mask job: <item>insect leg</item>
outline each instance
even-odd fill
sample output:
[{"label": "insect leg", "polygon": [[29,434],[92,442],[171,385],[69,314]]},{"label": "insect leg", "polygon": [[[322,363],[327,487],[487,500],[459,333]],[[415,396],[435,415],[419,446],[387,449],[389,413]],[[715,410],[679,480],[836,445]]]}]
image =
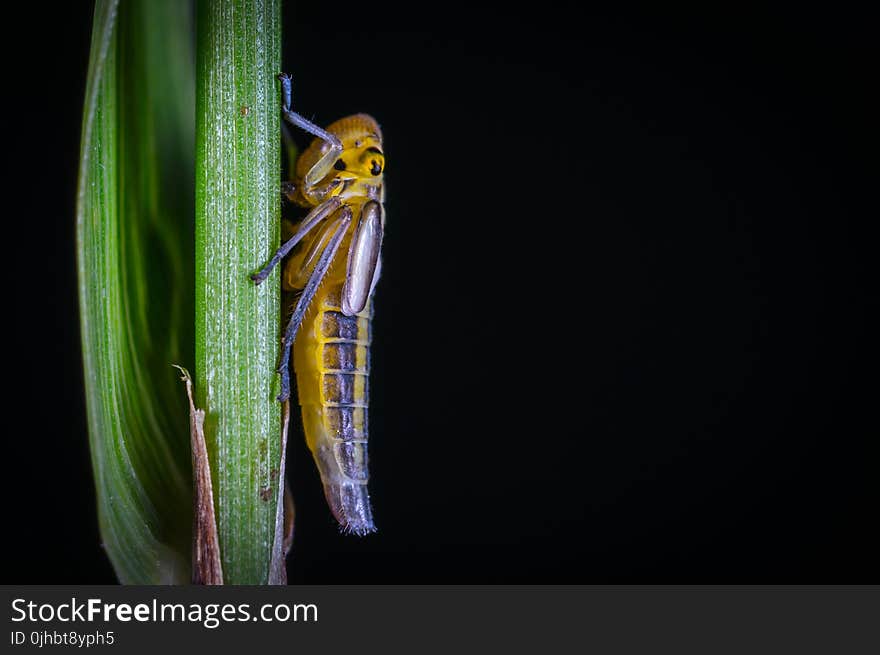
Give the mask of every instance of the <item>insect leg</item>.
[{"label": "insect leg", "polygon": [[292,93],[290,76],[283,73],[278,76],[282,86],[282,112],[284,117],[288,122],[325,141],[330,147],[312,167],[304,177],[304,186],[308,188],[313,186],[329,172],[343,149],[343,145],[339,138],[316,125],[291,109],[291,99]]},{"label": "insect leg", "polygon": [[[322,185],[310,187],[310,191],[308,195],[309,199],[318,203],[322,202],[339,186],[345,181],[335,176]],[[294,182],[290,181],[283,181],[281,184],[281,192],[290,202],[297,202],[296,186]]]},{"label": "insect leg", "polygon": [[259,284],[266,279],[272,270],[290,251],[300,240],[322,220],[339,208],[341,202],[334,196],[316,207],[305,217],[294,235],[283,244],[275,253],[267,265],[260,271],[249,276],[255,283]]},{"label": "insect leg", "polygon": [[333,233],[318,261],[301,294],[286,327],[278,371],[281,375],[281,391],[277,399],[282,402],[286,401],[290,394],[289,364],[291,348],[297,332],[307,309],[318,288],[321,281],[327,272],[352,220],[352,212],[350,208],[344,206],[337,221],[333,225]]}]

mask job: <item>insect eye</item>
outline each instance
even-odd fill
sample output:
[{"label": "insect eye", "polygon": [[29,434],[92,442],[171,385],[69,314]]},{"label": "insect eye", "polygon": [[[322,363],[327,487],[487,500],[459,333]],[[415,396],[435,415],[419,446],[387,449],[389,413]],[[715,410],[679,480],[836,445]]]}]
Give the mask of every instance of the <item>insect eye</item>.
[{"label": "insect eye", "polygon": [[340,171],[345,171],[347,167],[345,162],[344,162],[341,158],[336,161],[334,165],[334,169]]},{"label": "insect eye", "polygon": [[381,165],[376,161],[375,160],[371,160],[371,174],[375,176],[378,176],[382,171]]}]

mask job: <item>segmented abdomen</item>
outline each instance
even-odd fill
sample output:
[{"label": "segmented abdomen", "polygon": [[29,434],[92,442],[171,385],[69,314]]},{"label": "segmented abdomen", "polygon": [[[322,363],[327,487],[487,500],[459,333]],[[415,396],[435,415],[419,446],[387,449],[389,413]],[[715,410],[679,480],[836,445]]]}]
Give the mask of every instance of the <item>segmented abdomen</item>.
[{"label": "segmented abdomen", "polygon": [[306,438],[320,471],[328,503],[343,529],[358,534],[375,531],[368,494],[367,423],[371,302],[359,315],[347,316],[342,313],[340,302],[341,283],[327,285],[318,292],[304,320],[294,344],[294,364]]}]

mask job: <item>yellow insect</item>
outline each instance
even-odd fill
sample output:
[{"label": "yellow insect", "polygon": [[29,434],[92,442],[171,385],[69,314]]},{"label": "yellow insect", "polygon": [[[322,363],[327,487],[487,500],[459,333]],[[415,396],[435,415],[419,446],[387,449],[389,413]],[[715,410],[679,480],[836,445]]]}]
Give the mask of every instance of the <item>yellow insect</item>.
[{"label": "yellow insect", "polygon": [[290,396],[289,368],[292,349],[305,435],[320,473],[329,506],[344,531],[361,535],[375,531],[368,491],[367,436],[368,380],[372,296],[380,271],[380,253],[385,224],[383,175],[385,163],[380,129],[374,118],[361,113],[338,120],[324,130],[291,110],[291,77],[281,74],[284,119],[317,137],[298,158],[293,182],[283,185],[289,199],[311,210],[297,226],[292,236],[278,249],[264,269],[250,277],[260,284],[280,261],[299,245],[284,267],[282,282],[284,290],[300,292],[285,331],[279,372],[281,376],[280,402]]}]

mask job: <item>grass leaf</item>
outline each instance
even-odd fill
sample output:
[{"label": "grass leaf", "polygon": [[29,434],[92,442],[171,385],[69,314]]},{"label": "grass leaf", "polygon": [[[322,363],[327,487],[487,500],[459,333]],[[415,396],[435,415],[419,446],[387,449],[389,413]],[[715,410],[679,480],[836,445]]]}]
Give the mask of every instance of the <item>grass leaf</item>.
[{"label": "grass leaf", "polygon": [[122,583],[155,583],[188,582],[190,574],[191,493],[188,421],[185,402],[171,364],[192,362],[193,256],[194,63],[191,6],[175,0],[99,0],[96,4],[84,112],[77,208],[77,246],[81,325],[90,441],[103,543]]}]

